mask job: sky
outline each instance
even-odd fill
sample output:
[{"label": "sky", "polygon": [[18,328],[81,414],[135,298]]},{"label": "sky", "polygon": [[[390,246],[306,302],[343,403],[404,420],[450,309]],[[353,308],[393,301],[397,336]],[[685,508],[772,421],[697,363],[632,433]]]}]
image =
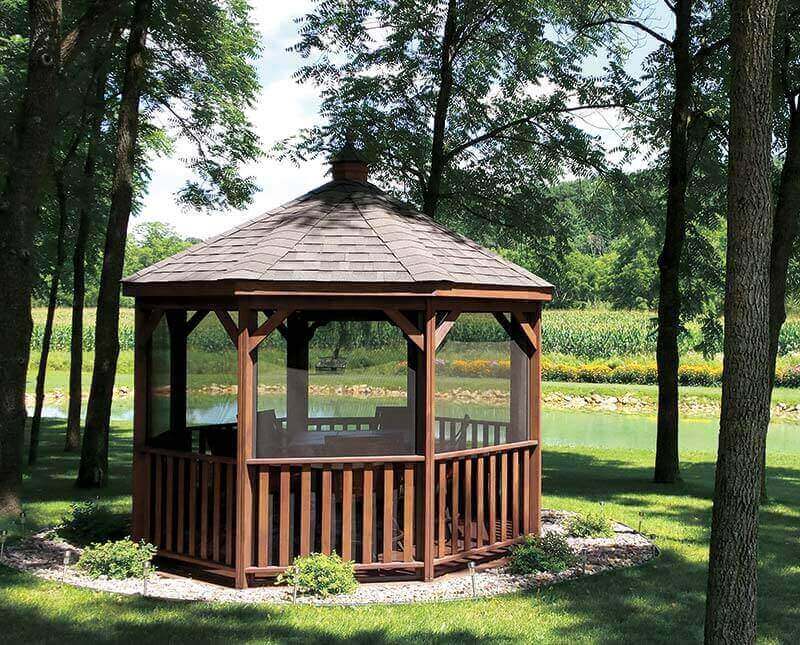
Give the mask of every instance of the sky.
[{"label": "sky", "polygon": [[[139,215],[133,221],[134,226],[149,221],[166,222],[184,237],[206,238],[222,232],[296,197],[325,182],[328,169],[323,160],[313,160],[298,166],[264,157],[255,164],[246,168],[244,174],[254,176],[260,190],[246,209],[211,214],[187,210],[176,203],[175,195],[189,176],[181,157],[186,157],[187,143],[178,142],[172,155],[153,160],[152,178]],[[262,88],[250,117],[264,147],[269,148],[277,141],[313,124],[317,118],[319,103],[317,89],[311,85],[300,85],[291,76],[301,63],[300,56],[286,49],[297,42],[297,26],[293,20],[308,11],[313,3],[309,0],[274,1],[254,2],[253,19],[262,36],[263,52],[256,65]],[[623,124],[607,111],[584,115],[583,126],[604,138],[608,147],[613,148],[624,135]],[[632,33],[631,37],[639,46],[627,64],[634,74],[654,44]],[[603,61],[598,60],[589,63],[588,71],[599,71]],[[668,34],[669,16],[656,16]]]}]

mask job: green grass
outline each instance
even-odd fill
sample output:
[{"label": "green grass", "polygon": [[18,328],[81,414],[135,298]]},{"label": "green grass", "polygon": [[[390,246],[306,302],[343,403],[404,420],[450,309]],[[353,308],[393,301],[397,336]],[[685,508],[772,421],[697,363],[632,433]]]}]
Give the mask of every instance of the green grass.
[{"label": "green grass", "polygon": [[[584,512],[596,511],[601,500],[608,515],[636,527],[643,512],[643,531],[654,534],[662,556],[644,566],[565,583],[536,593],[511,595],[488,600],[405,606],[377,606],[361,608],[325,608],[216,605],[168,602],[114,596],[48,583],[0,566],[0,619],[5,643],[205,642],[388,643],[504,643],[515,642],[572,643],[685,643],[701,641],[713,475],[713,454],[683,454],[683,482],[671,487],[651,484],[652,453],[637,451],[590,449],[544,449],[544,489],[546,506]],[[800,573],[798,531],[800,521],[800,464],[797,456],[771,455],[769,463],[770,502],[762,510],[759,581],[759,640],[763,643],[795,642],[800,626]],[[80,493],[72,486],[77,458],[59,452],[64,424],[48,421],[44,430],[41,462],[25,477],[24,490],[29,529],[53,525],[73,499],[91,497],[94,493]],[[112,474],[110,486],[100,494],[120,513],[128,512],[130,480],[130,427],[115,427],[111,440]]]}]

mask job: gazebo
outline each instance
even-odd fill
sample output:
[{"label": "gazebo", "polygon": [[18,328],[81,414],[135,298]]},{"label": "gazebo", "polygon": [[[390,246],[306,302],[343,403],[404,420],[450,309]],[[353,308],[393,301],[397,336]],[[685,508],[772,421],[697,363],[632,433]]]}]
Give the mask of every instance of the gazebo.
[{"label": "gazebo", "polygon": [[[298,555],[335,552],[354,561],[359,577],[425,578],[500,556],[527,534],[540,532],[541,466],[540,423],[540,304],[551,299],[552,285],[394,199],[367,181],[368,166],[349,143],[332,161],[332,180],[291,202],[123,279],[124,293],[136,299],[133,513],[133,537],[156,544],[159,558],[194,572],[223,576],[240,588],[277,575]],[[314,334],[330,323],[379,325],[396,334],[405,360],[397,363],[403,387],[399,404],[388,405],[361,393],[368,412],[359,415],[325,414],[310,404],[309,378],[343,378],[339,363],[327,357],[312,361]],[[508,392],[501,392],[505,415],[437,414],[437,398],[437,354],[460,319],[478,314],[496,323],[508,341],[508,361],[494,361],[508,372]],[[220,423],[195,422],[187,404],[191,336],[201,323],[219,325],[236,356],[235,407],[232,418]],[[262,383],[275,361],[282,369],[275,386]],[[278,404],[262,392],[277,392]]]}]

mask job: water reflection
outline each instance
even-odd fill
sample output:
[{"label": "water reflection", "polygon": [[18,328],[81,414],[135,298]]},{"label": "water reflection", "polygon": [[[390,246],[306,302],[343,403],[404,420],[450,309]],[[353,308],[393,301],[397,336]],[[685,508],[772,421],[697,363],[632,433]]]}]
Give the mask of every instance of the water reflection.
[{"label": "water reflection", "polygon": [[[560,446],[573,445],[578,446],[653,450],[655,445],[656,417],[579,410],[544,410],[542,416],[543,444]],[[404,399],[384,398],[360,398],[341,396],[310,396],[309,401],[311,416],[337,416],[348,417],[373,415],[376,405],[404,405]],[[236,398],[234,394],[194,395],[188,421],[193,425],[234,421],[236,417]],[[681,450],[715,453],[717,448],[718,420],[687,417],[681,420]],[[436,415],[462,417],[466,414],[475,419],[500,420],[507,418],[508,411],[505,407],[474,403],[439,401]],[[768,437],[768,449],[772,452],[800,454],[800,425],[773,422]],[[133,417],[133,397],[116,399],[112,411],[112,421],[131,422]],[[279,417],[285,415],[285,396],[279,395],[259,394],[260,409],[274,408]],[[43,417],[65,418],[67,413],[67,398],[44,406]]]}]

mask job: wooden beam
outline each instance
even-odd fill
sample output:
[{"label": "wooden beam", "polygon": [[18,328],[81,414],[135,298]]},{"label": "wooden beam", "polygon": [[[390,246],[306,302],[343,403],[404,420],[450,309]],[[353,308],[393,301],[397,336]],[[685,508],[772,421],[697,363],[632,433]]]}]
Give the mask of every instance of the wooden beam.
[{"label": "wooden beam", "polygon": [[448,312],[443,321],[437,326],[436,333],[436,338],[435,345],[437,350],[438,350],[448,334],[451,330],[461,313],[457,308]]},{"label": "wooden beam", "polygon": [[253,457],[252,453],[255,418],[256,397],[255,376],[255,361],[250,350],[250,338],[255,326],[256,312],[243,303],[239,310],[239,321],[241,328],[238,334],[238,392],[237,396],[238,414],[237,424],[236,487],[236,512],[237,516],[235,570],[235,584],[237,588],[245,588],[247,584],[246,568],[252,566],[253,536],[253,491],[247,461]]},{"label": "wooden beam", "polygon": [[185,328],[185,332],[187,336],[203,321],[209,312],[208,310],[197,310],[187,322]]},{"label": "wooden beam", "polygon": [[384,312],[390,320],[396,324],[411,342],[415,344],[420,350],[424,351],[425,347],[423,333],[416,328],[408,319],[408,318],[397,309],[384,309]]},{"label": "wooden beam", "polygon": [[153,333],[165,312],[161,309],[156,308],[152,310],[148,316],[143,320],[140,326],[136,331],[135,343],[143,347],[149,342]]},{"label": "wooden beam", "polygon": [[237,326],[228,312],[228,311],[221,309],[215,309],[214,312],[217,317],[229,336],[234,346],[238,348],[238,335],[239,337]]},{"label": "wooden beam", "polygon": [[535,351],[538,347],[538,341],[536,331],[525,313],[521,311],[516,310],[512,312],[513,317],[519,328],[528,340]]},{"label": "wooden beam", "polygon": [[[530,496],[531,505],[530,514],[530,531],[538,536],[541,532],[542,463],[541,446],[541,352],[535,348],[530,355],[530,373],[529,380],[530,392],[529,396],[530,412],[530,439],[537,442],[530,459],[532,488]],[[541,307],[539,303],[531,316],[536,340],[534,347],[541,348]]]},{"label": "wooden beam", "polygon": [[254,350],[274,331],[285,321],[292,312],[290,309],[278,309],[261,325],[253,332],[250,338],[250,352]]},{"label": "wooden beam", "polygon": [[148,521],[149,509],[148,481],[151,475],[149,469],[150,457],[140,452],[146,446],[146,432],[149,391],[148,384],[147,355],[150,350],[148,342],[140,342],[139,338],[141,331],[147,320],[147,315],[141,307],[137,306],[135,310],[135,326],[137,343],[134,348],[134,411],[133,434],[134,449],[133,456],[133,492],[132,496],[133,510],[133,536],[135,540],[149,539]]},{"label": "wooden beam", "polygon": [[425,317],[424,347],[422,356],[424,375],[424,398],[423,407],[424,417],[418,421],[424,423],[424,474],[423,485],[424,489],[423,538],[422,552],[424,565],[422,577],[426,580],[432,580],[434,575],[434,528],[435,460],[435,438],[434,434],[435,416],[434,404],[435,394],[435,354],[436,316],[432,302],[428,302]]}]

